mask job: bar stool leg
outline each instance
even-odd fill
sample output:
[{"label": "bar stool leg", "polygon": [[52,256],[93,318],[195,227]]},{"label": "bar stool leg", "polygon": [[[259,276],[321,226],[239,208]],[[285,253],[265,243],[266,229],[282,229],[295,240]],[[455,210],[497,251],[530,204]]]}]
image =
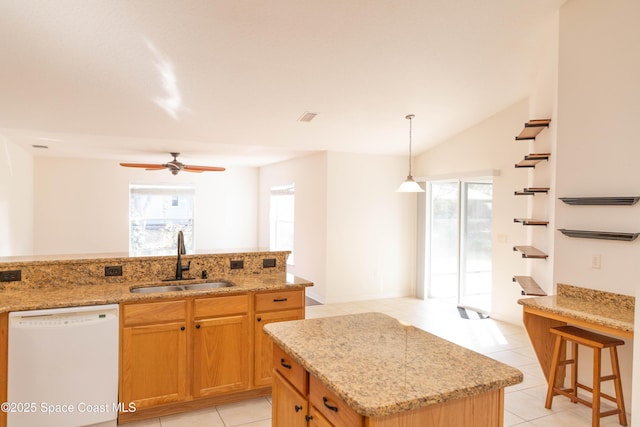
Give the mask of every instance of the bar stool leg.
[{"label": "bar stool leg", "polygon": [[554,394],[553,389],[555,385],[556,379],[562,339],[561,335],[557,335],[556,338],[549,376],[548,381],[548,390],[546,398],[545,407],[547,409],[551,409]]},{"label": "bar stool leg", "polygon": [[623,426],[627,426],[626,410],[624,405],[623,392],[621,384],[621,377],[620,373],[616,346],[612,346],[610,349],[610,356],[612,365],[613,375],[615,375],[614,383],[616,396],[616,402],[617,406],[620,411],[619,416],[619,423]]},{"label": "bar stool leg", "polygon": [[600,391],[601,385],[600,381],[601,375],[601,350],[594,347],[593,373],[592,410],[592,427],[600,427]]},{"label": "bar stool leg", "polygon": [[578,345],[576,342],[572,342],[572,357],[574,361],[572,365],[571,376],[571,385],[575,399],[573,397],[571,400],[572,403],[577,403],[577,397],[578,389],[577,385],[578,381],[577,382],[578,370]]}]

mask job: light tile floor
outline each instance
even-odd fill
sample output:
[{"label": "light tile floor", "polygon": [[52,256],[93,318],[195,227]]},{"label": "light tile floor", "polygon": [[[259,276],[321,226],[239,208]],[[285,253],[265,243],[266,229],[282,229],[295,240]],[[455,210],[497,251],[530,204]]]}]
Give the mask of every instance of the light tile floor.
[{"label": "light tile floor", "polygon": [[[556,396],[551,410],[544,409],[546,382],[523,327],[491,319],[473,320],[461,319],[455,306],[443,301],[408,298],[389,299],[324,305],[306,306],[307,318],[313,318],[374,311],[382,312],[460,345],[469,348],[520,369],[525,374],[523,383],[505,389],[505,426],[570,427],[591,427],[591,410],[583,405],[572,404],[565,398]],[[131,427],[271,427],[271,398],[258,398],[242,402],[222,405],[204,410],[127,424]],[[601,419],[601,427],[619,425],[617,415]]]}]

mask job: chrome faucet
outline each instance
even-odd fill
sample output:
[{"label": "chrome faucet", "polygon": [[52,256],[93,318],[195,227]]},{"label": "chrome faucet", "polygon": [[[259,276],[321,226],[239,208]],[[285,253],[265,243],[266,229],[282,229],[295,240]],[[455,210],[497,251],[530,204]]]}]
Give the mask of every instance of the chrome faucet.
[{"label": "chrome faucet", "polygon": [[189,270],[191,261],[189,261],[186,267],[182,265],[181,255],[186,254],[186,250],[184,242],[184,237],[183,232],[181,229],[178,233],[177,242],[177,262],[175,276],[175,280],[182,280],[183,278],[182,273]]}]

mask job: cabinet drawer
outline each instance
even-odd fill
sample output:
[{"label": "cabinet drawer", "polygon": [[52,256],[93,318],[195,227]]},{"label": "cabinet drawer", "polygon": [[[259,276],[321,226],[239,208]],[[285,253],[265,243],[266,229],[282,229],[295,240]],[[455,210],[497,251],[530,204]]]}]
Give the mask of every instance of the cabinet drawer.
[{"label": "cabinet drawer", "polygon": [[347,406],[347,404],[330,391],[317,379],[310,374],[309,383],[309,401],[320,413],[336,427],[355,427],[362,426],[363,422],[363,416],[362,416]]},{"label": "cabinet drawer", "polygon": [[125,304],[122,309],[124,325],[128,326],[132,325],[152,323],[159,323],[177,321],[182,321],[186,319],[187,305],[186,300],[178,300],[174,301],[166,301],[146,303]]},{"label": "cabinet drawer", "polygon": [[194,318],[213,317],[234,314],[241,314],[248,313],[249,309],[249,295],[242,295],[222,296],[206,298],[199,298],[194,301]]},{"label": "cabinet drawer", "polygon": [[275,345],[273,347],[273,368],[277,371],[298,390],[297,391],[306,396],[308,389],[308,375],[305,369],[298,363],[294,360],[283,350],[279,346]]},{"label": "cabinet drawer", "polygon": [[299,308],[304,306],[304,290],[297,290],[293,291],[279,291],[263,293],[259,293],[255,295],[255,308],[256,312],[282,310],[294,308]]}]

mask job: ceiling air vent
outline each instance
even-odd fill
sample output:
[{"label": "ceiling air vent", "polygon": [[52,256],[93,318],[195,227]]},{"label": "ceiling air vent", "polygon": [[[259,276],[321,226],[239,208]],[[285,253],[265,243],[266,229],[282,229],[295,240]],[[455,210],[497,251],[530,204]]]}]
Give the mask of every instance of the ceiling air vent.
[{"label": "ceiling air vent", "polygon": [[317,115],[317,113],[309,112],[304,112],[298,119],[299,122],[311,122]]}]

